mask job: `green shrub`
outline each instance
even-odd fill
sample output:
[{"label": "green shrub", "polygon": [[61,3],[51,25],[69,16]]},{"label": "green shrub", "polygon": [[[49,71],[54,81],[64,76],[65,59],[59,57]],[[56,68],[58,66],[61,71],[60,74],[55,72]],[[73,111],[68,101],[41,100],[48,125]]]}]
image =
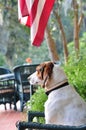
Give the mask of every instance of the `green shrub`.
[{"label": "green shrub", "polygon": [[65,65],[64,68],[65,71],[68,77],[69,83],[73,85],[73,87],[74,85],[76,89],[81,96],[86,100],[86,56],[84,55],[82,56],[81,54],[78,60],[77,58],[76,60],[75,55],[73,52],[72,57],[71,55],[68,62],[69,63]]},{"label": "green shrub", "polygon": [[40,87],[38,87],[38,89],[36,91],[32,96],[30,100],[30,103],[26,105],[30,105],[30,110],[35,111],[39,111],[43,112],[44,110],[44,103],[47,99],[47,95],[45,93],[44,89]]},{"label": "green shrub", "polygon": [[76,59],[75,52],[73,51],[74,49],[74,42],[72,42],[68,44],[68,48],[70,53],[70,55],[69,59],[68,64],[67,63],[64,67],[64,69],[68,77],[70,84],[73,84],[71,85],[75,86],[76,89],[82,97],[86,100],[86,32],[84,33],[83,33],[82,37],[79,39],[80,49],[79,59]]},{"label": "green shrub", "polygon": [[[37,111],[44,112],[44,104],[47,99],[47,95],[45,93],[44,89],[40,87],[38,87],[38,88],[34,94],[32,96],[29,103],[28,101],[26,105],[29,106],[29,107],[31,111]],[[44,123],[44,118],[41,118],[40,116],[39,121],[40,123]],[[36,119],[35,120],[36,122]]]}]

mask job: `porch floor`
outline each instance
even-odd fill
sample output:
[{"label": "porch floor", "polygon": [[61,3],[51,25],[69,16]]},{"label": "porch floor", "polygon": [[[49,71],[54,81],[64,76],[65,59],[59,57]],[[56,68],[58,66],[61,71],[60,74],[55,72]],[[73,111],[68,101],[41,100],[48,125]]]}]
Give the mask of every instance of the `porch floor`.
[{"label": "porch floor", "polygon": [[16,122],[19,121],[25,120],[25,116],[24,112],[20,112],[19,109],[19,104],[17,104],[18,111],[14,111],[14,110],[9,108],[9,104],[5,104],[7,105],[7,110],[5,110],[4,105],[0,105],[0,130],[17,130],[16,126]]}]

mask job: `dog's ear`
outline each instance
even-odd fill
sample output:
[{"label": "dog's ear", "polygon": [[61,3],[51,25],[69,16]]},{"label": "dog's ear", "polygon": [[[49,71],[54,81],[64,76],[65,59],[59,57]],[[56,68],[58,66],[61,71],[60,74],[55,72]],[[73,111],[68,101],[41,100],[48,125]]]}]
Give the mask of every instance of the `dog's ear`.
[{"label": "dog's ear", "polygon": [[51,77],[54,65],[54,63],[52,62],[49,62],[45,63],[45,64],[43,76],[44,82],[42,86],[44,89],[45,87],[46,86],[48,82]]},{"label": "dog's ear", "polygon": [[52,62],[48,62],[45,67],[44,70],[44,77],[48,76],[50,78],[51,77],[54,65],[54,63]]},{"label": "dog's ear", "polygon": [[44,63],[43,63],[38,66],[37,67],[36,69],[38,78],[42,80],[44,80],[44,82],[42,86],[43,87],[45,87],[45,85],[48,81],[50,78],[51,77],[54,65],[54,63],[52,62],[46,62]]}]

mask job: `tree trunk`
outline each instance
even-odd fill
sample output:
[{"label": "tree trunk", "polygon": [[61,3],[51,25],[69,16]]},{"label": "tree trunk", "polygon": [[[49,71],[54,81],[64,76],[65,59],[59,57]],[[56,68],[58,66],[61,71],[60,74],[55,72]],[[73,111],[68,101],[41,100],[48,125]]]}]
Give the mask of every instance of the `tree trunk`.
[{"label": "tree trunk", "polygon": [[79,49],[79,34],[78,21],[78,5],[76,0],[73,0],[73,4],[74,12],[74,42],[75,48],[76,56],[78,59]]},{"label": "tree trunk", "polygon": [[59,60],[59,58],[56,48],[56,44],[50,33],[50,31],[47,25],[46,29],[45,36],[47,43],[48,47],[51,60],[51,61],[55,61],[54,62]]},{"label": "tree trunk", "polygon": [[79,35],[80,29],[84,16],[83,12],[82,11],[81,9],[81,14],[79,18],[78,13],[79,10],[78,9],[79,4],[78,6],[77,0],[73,0],[74,16],[74,44],[75,46],[76,58],[80,57],[79,56],[79,49],[80,51],[79,46]]},{"label": "tree trunk", "polygon": [[64,54],[64,56],[65,64],[68,60],[68,53],[67,42],[64,30],[61,20],[60,15],[59,17],[58,10],[56,13],[54,10],[54,14],[56,18],[59,25],[60,30],[61,32],[63,44]]}]

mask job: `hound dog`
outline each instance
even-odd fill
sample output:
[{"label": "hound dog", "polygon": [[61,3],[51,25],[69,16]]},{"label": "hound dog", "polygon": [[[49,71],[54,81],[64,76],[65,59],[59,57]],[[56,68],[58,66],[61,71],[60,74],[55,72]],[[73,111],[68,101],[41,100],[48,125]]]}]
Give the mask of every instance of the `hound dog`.
[{"label": "hound dog", "polygon": [[43,88],[45,88],[45,90],[48,95],[48,99],[45,103],[45,117],[46,123],[50,124],[65,125],[75,126],[82,125],[86,124],[86,103],[79,95],[72,86],[69,85],[67,77],[63,70],[62,70],[60,66],[57,65],[52,62],[48,61],[50,62],[45,62],[36,67],[36,72],[34,72],[28,79],[30,83],[30,84],[35,85],[42,85]]}]

